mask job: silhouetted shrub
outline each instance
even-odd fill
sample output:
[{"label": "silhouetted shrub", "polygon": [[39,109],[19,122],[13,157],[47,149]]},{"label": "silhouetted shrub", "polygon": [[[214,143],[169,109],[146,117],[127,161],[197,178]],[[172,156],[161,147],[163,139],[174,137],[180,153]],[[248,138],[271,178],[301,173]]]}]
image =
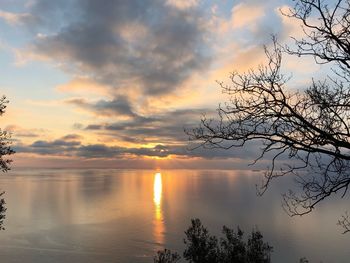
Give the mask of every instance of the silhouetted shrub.
[{"label": "silhouetted shrub", "polygon": [[[225,226],[223,228],[222,232],[224,236],[220,238],[220,242],[218,242],[218,238],[210,235],[208,230],[202,225],[200,219],[191,219],[191,225],[185,232],[186,237],[184,240],[186,247],[183,256],[189,263],[269,263],[272,250],[272,246],[264,242],[262,233],[255,229],[248,238],[247,242],[243,241],[244,232],[239,228],[237,228],[237,232]],[[177,253],[173,253],[169,250],[165,249],[164,251],[158,251],[157,255],[154,259],[154,263],[171,263],[180,261],[180,257]]]},{"label": "silhouetted shrub", "polygon": [[309,261],[304,257],[300,259],[299,263],[309,263]]},{"label": "silhouetted shrub", "polygon": [[181,257],[180,256],[180,255],[175,252],[176,253],[173,253],[169,250],[167,249],[165,249],[161,251],[158,251],[156,256],[154,258],[154,263],[175,263],[179,261]]},{"label": "silhouetted shrub", "polygon": [[188,260],[191,263],[211,263],[218,262],[219,251],[217,238],[214,236],[210,236],[207,229],[203,227],[199,219],[191,219],[191,226],[186,232],[185,230],[186,238],[184,242],[187,246],[183,254],[184,258]]},{"label": "silhouetted shrub", "polygon": [[250,237],[248,238],[247,247],[247,262],[256,263],[267,263],[271,261],[270,258],[270,253],[272,252],[272,248],[268,243],[264,243],[263,239],[263,235],[257,230],[253,230]]},{"label": "silhouetted shrub", "polygon": [[246,258],[247,250],[245,242],[243,241],[243,237],[244,233],[243,232],[238,226],[237,231],[238,232],[235,232],[231,229],[225,226],[223,226],[223,230],[224,238],[221,238],[221,242],[220,243],[221,247],[220,254],[221,258],[220,259],[221,262],[233,262],[242,263],[246,262]]}]

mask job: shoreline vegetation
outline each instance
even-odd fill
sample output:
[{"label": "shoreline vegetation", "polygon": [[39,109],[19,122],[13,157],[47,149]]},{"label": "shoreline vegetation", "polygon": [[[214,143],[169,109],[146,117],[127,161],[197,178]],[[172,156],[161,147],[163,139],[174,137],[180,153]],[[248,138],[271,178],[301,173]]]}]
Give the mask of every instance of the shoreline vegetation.
[{"label": "shoreline vegetation", "polygon": [[[223,237],[219,238],[210,234],[206,227],[204,227],[199,219],[192,219],[190,227],[185,232],[185,236],[184,243],[186,247],[183,253],[183,258],[191,263],[227,263],[231,262],[244,263],[269,263],[271,260],[271,254],[273,251],[273,247],[263,240],[263,236],[258,229],[253,229],[245,242],[244,233],[238,226],[236,231],[225,226],[223,226],[222,231]],[[173,252],[167,249],[160,251],[159,250],[154,258],[154,263],[175,263],[180,261],[181,257],[177,252]]]}]

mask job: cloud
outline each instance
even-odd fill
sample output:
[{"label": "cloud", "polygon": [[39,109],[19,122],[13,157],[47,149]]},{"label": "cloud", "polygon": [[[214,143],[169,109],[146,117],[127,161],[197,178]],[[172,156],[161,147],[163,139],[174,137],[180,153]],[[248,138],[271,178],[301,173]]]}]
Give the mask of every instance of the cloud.
[{"label": "cloud", "polygon": [[130,155],[134,156],[138,156],[157,157],[164,158],[174,154],[179,155],[188,155],[183,151],[179,151],[179,147],[170,147],[162,145],[157,145],[153,147],[149,148],[144,147],[134,148],[118,147],[108,146],[101,144],[93,144],[95,145],[90,145],[79,147],[77,150],[77,156],[87,158],[104,158],[129,157]]},{"label": "cloud", "polygon": [[6,126],[5,129],[3,129],[11,133],[13,137],[24,137],[33,138],[38,137],[47,132],[46,130],[42,129],[27,129],[17,125],[10,125]]},{"label": "cloud", "polygon": [[[17,152],[79,158],[94,158],[161,157],[176,156],[180,158],[226,158],[233,157],[241,159],[254,157],[258,147],[254,145],[244,150],[227,151],[199,149],[192,151],[186,150],[187,136],[183,129],[197,126],[203,113],[213,116],[215,112],[208,107],[216,107],[213,101],[223,101],[223,96],[216,87],[215,80],[224,80],[234,68],[240,70],[253,67],[262,60],[262,44],[266,44],[270,39],[270,34],[275,32],[279,33],[286,24],[276,12],[276,8],[269,9],[272,1],[263,2],[256,0],[243,1],[232,8],[232,2],[212,8],[202,1],[194,0],[183,1],[179,0],[106,0],[102,1],[90,0],[35,0],[23,14],[30,14],[37,22],[31,30],[36,37],[27,47],[16,54],[24,61],[28,59],[44,59],[58,65],[67,74],[71,76],[71,80],[64,84],[56,87],[58,99],[49,102],[56,101],[60,107],[62,101],[76,108],[84,110],[86,116],[68,123],[71,134],[61,137],[48,136],[37,138],[33,134],[27,133],[28,138],[31,134],[36,141],[25,144],[17,143]],[[271,10],[272,15],[265,15],[266,10]]]},{"label": "cloud", "polygon": [[90,93],[96,95],[107,95],[108,87],[109,86],[103,85],[101,84],[93,81],[87,77],[76,77],[67,83],[63,84],[60,85],[56,87],[56,90],[67,93],[75,93],[80,94],[84,93],[85,94]]},{"label": "cloud", "polygon": [[29,153],[43,155],[75,157],[92,158],[127,158],[131,156],[138,157],[146,156],[151,157],[166,157],[172,154],[185,154],[177,149],[170,149],[162,145],[157,145],[151,148],[141,147],[130,147],[108,146],[104,144],[91,144],[83,145],[78,141],[66,141],[57,139],[59,140],[49,141],[40,140],[36,141],[30,145],[19,144],[14,146],[15,151],[20,154],[25,153]]},{"label": "cloud", "polygon": [[276,7],[275,13],[280,17],[283,28],[283,37],[285,38],[289,38],[292,36],[298,39],[301,39],[304,35],[304,33],[302,29],[302,24],[298,19],[294,19],[288,16],[289,14],[290,16],[291,7],[287,5],[284,5],[277,8]]},{"label": "cloud", "polygon": [[186,9],[195,7],[199,4],[199,0],[167,0],[166,3],[168,5],[173,6],[180,9]]},{"label": "cloud", "polygon": [[69,156],[73,156],[75,151],[77,147],[81,146],[81,140],[84,138],[80,135],[76,134],[68,134],[56,140],[49,141],[47,140],[37,140],[30,144],[25,144],[20,141],[16,142],[13,147],[20,153],[32,153],[42,155],[46,155]]},{"label": "cloud", "polygon": [[70,147],[80,145],[80,142],[76,141],[67,141],[58,139],[51,142],[46,141],[42,140],[36,141],[31,145],[30,146],[34,148],[43,148],[66,147]]},{"label": "cloud", "polygon": [[97,115],[114,116],[118,116],[139,117],[133,110],[127,97],[123,96],[119,96],[111,100],[99,100],[96,102],[90,102],[85,99],[81,98],[72,98],[65,101],[66,103],[74,105],[92,112]]},{"label": "cloud", "polygon": [[14,148],[18,154],[28,153],[40,155],[59,156],[63,157],[82,158],[90,159],[94,158],[107,159],[113,158],[122,159],[148,157],[153,157],[164,158],[172,156],[178,158],[193,158],[216,159],[236,158],[247,159],[249,160],[255,156],[257,148],[256,144],[248,146],[245,151],[241,151],[217,149],[209,149],[199,148],[191,150],[185,144],[175,145],[170,145],[158,144],[152,147],[132,147],[110,146],[103,144],[91,144],[83,145],[77,141],[72,142],[60,140],[49,141],[39,140],[30,145],[19,144],[14,146]]},{"label": "cloud", "polygon": [[[121,90],[134,89],[139,89],[141,94],[157,96],[173,92],[195,71],[200,71],[208,67],[209,62],[208,55],[205,51],[205,39],[206,29],[200,17],[200,12],[197,8],[191,10],[175,8],[159,0],[130,1],[114,0],[107,0],[102,3],[94,0],[76,0],[69,4],[65,1],[61,2],[42,0],[38,0],[36,4],[32,7],[32,11],[39,16],[41,21],[47,21],[49,14],[51,20],[57,22],[56,31],[36,38],[30,49],[25,51],[33,57],[44,57],[53,61],[61,63],[66,70],[75,74],[82,74],[93,81],[111,87],[119,94]],[[68,17],[64,15],[69,6],[74,10],[76,16]],[[180,1],[171,1],[175,3],[180,3]],[[64,16],[65,20],[59,20]],[[195,6],[194,2],[190,6]]]},{"label": "cloud", "polygon": [[122,142],[137,143],[183,143],[187,141],[187,136],[183,129],[196,126],[200,120],[201,116],[205,113],[210,116],[214,115],[214,111],[208,108],[186,109],[171,110],[165,109],[143,114],[138,113],[129,100],[129,99],[123,96],[120,96],[113,99],[107,100],[101,100],[93,101],[82,98],[74,98],[66,100],[66,102],[89,112],[95,116],[104,118],[99,122],[97,121],[91,122],[85,126],[81,124],[75,127],[83,132],[93,132],[106,140],[117,139]]},{"label": "cloud", "polygon": [[79,140],[83,138],[81,135],[75,134],[68,134],[64,136],[60,139],[62,140],[69,141],[74,140],[72,141],[76,140]]},{"label": "cloud", "polygon": [[185,109],[183,110],[177,110],[154,114],[151,116],[137,116],[129,120],[86,125],[85,130],[92,131],[96,131],[112,137],[116,137],[122,140],[125,139],[129,142],[133,140],[145,143],[173,143],[182,144],[186,142],[188,138],[183,129],[196,126],[200,119],[201,115],[205,112],[210,115],[212,115],[214,111],[207,109]]},{"label": "cloud", "polygon": [[93,144],[95,145],[90,145],[79,147],[77,150],[77,156],[87,158],[114,158],[120,156],[126,148],[118,147],[109,147],[105,145],[101,144]]},{"label": "cloud", "polygon": [[241,36],[241,47],[254,45],[259,46],[265,45],[271,42],[271,35],[277,35],[284,39],[285,29],[283,26],[281,16],[276,8],[276,3],[273,1],[261,1],[251,0],[242,2],[234,6],[231,11],[231,17],[230,22],[233,30],[239,32]]},{"label": "cloud", "polygon": [[233,28],[241,28],[245,26],[252,26],[252,25],[257,23],[261,18],[265,16],[265,14],[264,5],[258,4],[244,3],[240,3],[233,7],[232,12],[232,19],[231,21]]},{"label": "cloud", "polygon": [[27,24],[33,24],[36,20],[34,16],[28,13],[16,13],[8,12],[1,10],[0,11],[0,18],[1,18],[7,22],[5,23],[7,23],[14,26],[18,25]]}]

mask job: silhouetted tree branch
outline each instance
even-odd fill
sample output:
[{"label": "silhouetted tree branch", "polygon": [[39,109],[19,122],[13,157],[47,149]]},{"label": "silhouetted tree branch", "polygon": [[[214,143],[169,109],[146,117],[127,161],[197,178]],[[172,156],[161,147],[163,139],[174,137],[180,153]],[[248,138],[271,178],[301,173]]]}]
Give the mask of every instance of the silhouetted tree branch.
[{"label": "silhouetted tree branch", "polygon": [[[320,0],[297,0],[294,7],[285,15],[302,22],[305,38],[295,40],[295,45],[291,47],[283,47],[273,38],[273,49],[264,48],[269,63],[245,74],[232,73],[230,86],[219,82],[222,89],[230,98],[230,103],[218,107],[218,118],[212,119],[202,118],[200,126],[189,132],[190,140],[200,141],[202,146],[211,148],[215,147],[227,149],[234,147],[243,147],[247,142],[254,141],[262,142],[261,153],[255,161],[272,156],[271,165],[265,175],[265,179],[260,191],[262,195],[274,178],[286,175],[294,175],[302,193],[289,192],[284,195],[286,211],[291,215],[301,215],[311,212],[317,204],[326,198],[338,192],[345,196],[350,183],[350,89],[349,85],[350,75],[350,2],[346,0],[338,0],[331,6]],[[289,77],[281,73],[282,52],[299,56],[313,56],[319,64],[331,63],[333,72],[323,81],[312,80],[312,84],[303,91],[292,91],[286,87]],[[288,163],[281,165],[280,159],[289,159]]]},{"label": "silhouetted tree branch", "polygon": [[344,216],[343,214],[342,216],[338,221],[338,225],[342,227],[344,230],[343,232],[344,234],[350,232],[350,218],[348,212],[346,212]]}]

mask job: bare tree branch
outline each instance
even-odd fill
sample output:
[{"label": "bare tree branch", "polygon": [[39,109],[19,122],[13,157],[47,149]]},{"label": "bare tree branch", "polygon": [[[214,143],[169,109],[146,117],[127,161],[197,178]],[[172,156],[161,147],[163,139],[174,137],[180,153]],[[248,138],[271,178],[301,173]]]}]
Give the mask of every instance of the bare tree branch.
[{"label": "bare tree branch", "polygon": [[[254,163],[272,153],[271,165],[265,174],[265,179],[260,189],[260,193],[264,193],[274,178],[287,175],[294,175],[297,183],[300,187],[301,193],[288,192],[283,196],[285,203],[284,208],[291,215],[302,215],[310,212],[323,200],[336,193],[340,192],[343,198],[346,194],[350,183],[350,32],[350,0],[338,0],[331,6],[320,0],[297,0],[286,16],[301,21],[305,37],[301,39],[294,38],[294,47],[282,46],[273,37],[273,48],[264,50],[269,63],[259,66],[258,70],[251,70],[244,74],[232,73],[230,77],[231,85],[218,82],[222,89],[230,98],[230,103],[218,107],[218,118],[212,119],[202,118],[200,126],[188,132],[191,140],[200,142],[202,146],[210,148],[222,148],[243,147],[248,141],[262,141],[261,153]],[[281,72],[282,53],[299,56],[311,56],[315,58],[316,63],[323,64],[330,63],[335,76],[328,76],[322,81],[312,80],[311,85],[303,91],[291,92],[286,86],[290,78]],[[287,157],[289,162],[282,166],[280,160]],[[344,220],[343,227],[349,222]]]}]

